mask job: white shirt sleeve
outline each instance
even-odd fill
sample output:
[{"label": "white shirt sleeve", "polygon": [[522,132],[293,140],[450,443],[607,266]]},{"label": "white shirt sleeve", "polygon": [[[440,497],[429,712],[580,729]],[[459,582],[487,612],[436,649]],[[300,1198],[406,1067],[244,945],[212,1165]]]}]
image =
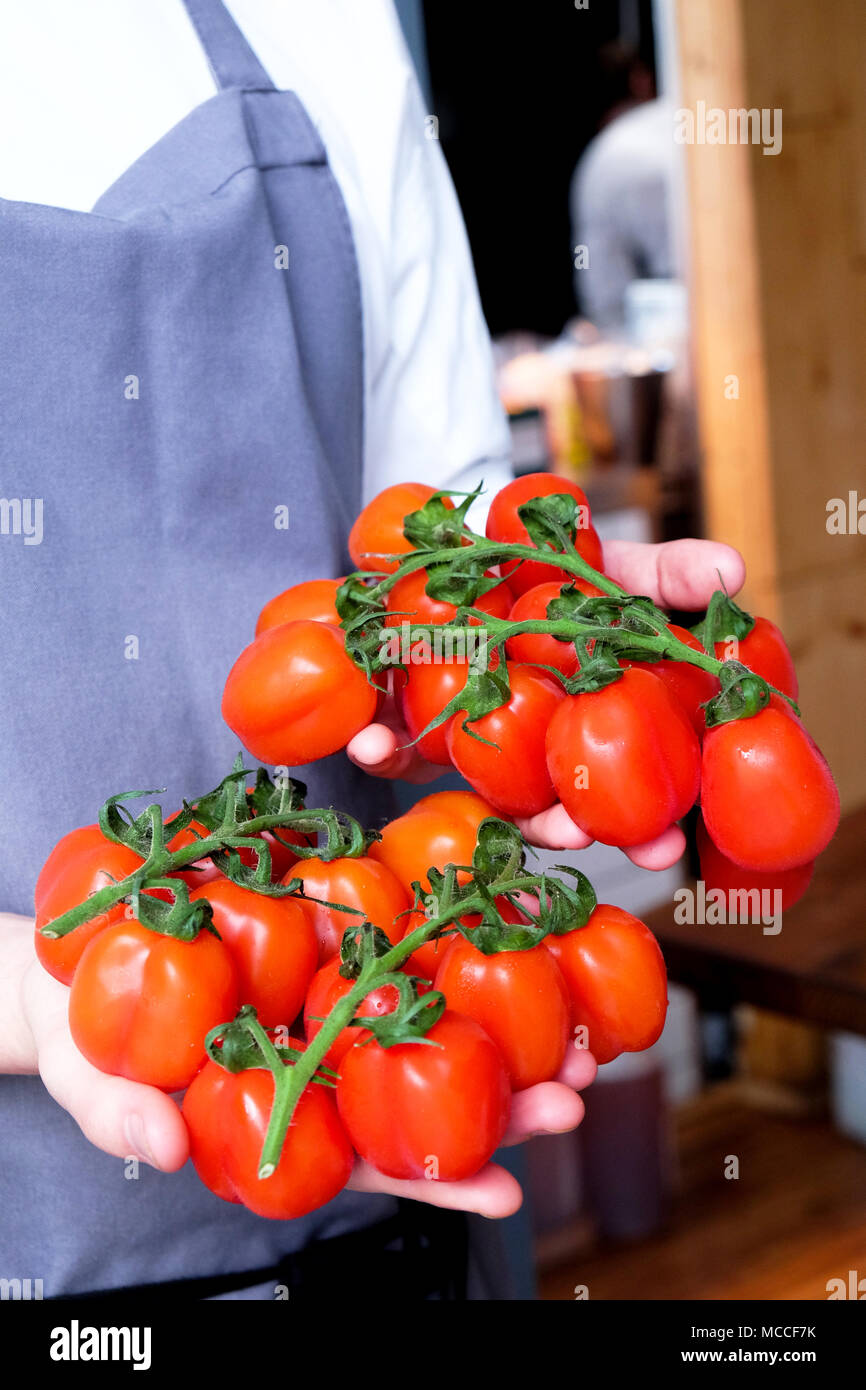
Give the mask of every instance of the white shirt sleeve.
[{"label": "white shirt sleeve", "polygon": [[[436,136],[435,117],[424,108],[422,95],[407,53],[399,137],[395,151],[392,231],[387,262],[389,341],[369,386],[364,497],[401,480],[417,480],[468,491],[484,480],[487,498],[511,478],[509,430],[496,390],[490,342],[479,299],[467,236],[451,178]],[[487,507],[475,506],[472,519],[477,520]]]}]

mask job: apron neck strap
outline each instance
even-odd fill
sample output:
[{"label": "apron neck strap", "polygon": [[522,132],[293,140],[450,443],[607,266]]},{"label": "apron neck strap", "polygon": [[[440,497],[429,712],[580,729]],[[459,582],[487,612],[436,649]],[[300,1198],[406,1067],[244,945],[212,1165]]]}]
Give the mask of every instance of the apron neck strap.
[{"label": "apron neck strap", "polygon": [[213,74],[220,89],[236,88],[273,89],[274,84],[221,0],[182,0],[197,34]]}]

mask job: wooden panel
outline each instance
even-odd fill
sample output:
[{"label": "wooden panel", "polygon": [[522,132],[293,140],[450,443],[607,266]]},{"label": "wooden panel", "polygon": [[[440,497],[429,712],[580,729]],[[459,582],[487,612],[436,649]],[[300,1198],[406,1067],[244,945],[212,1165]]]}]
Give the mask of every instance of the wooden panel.
[{"label": "wooden panel", "polygon": [[[691,232],[691,281],[708,534],[740,547],[751,573],[744,601],[780,621],[800,662],[803,716],[832,763],[846,809],[866,802],[866,744],[860,706],[866,668],[866,627],[862,615],[866,581],[866,546],[863,535],[830,535],[826,528],[828,500],[866,494],[866,101],[866,7],[861,0],[836,0],[828,7],[806,0],[680,0],[678,8],[684,106],[782,108],[782,152],[766,157],[759,146],[686,146]],[[725,402],[720,381],[728,371],[740,375],[740,400]]]},{"label": "wooden panel", "polygon": [[[736,545],[746,556],[750,571],[745,599],[772,618],[778,601],[765,372],[749,150],[746,146],[685,145],[688,199],[691,212],[690,269],[695,366],[698,390],[703,458],[703,484],[708,534]],[[726,109],[744,105],[745,84],[738,0],[679,0],[682,107],[694,111],[699,101]],[[738,379],[739,398],[726,397],[726,381],[733,375]]]}]

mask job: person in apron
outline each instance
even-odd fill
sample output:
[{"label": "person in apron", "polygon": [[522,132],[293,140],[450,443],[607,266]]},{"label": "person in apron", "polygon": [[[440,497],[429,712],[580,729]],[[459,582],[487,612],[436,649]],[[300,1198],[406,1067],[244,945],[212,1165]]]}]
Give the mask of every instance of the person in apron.
[{"label": "person in apron", "polygon": [[[41,517],[39,544],[8,536],[2,554],[0,698],[2,785],[18,792],[4,827],[0,906],[29,915],[38,868],[60,833],[91,820],[104,793],[168,782],[166,809],[218,782],[230,768],[238,746],[219,715],[221,687],[259,608],[273,593],[309,577],[345,572],[347,532],[362,503],[363,355],[360,286],[349,219],[319,136],[296,95],[276,89],[220,0],[185,0],[220,90],[129,167],[88,213],[0,201],[3,309],[0,318],[0,454],[4,495]],[[198,1296],[232,1287],[309,1284],[311,1267],[285,1257],[343,1233],[374,1229],[367,1253],[399,1244],[405,1236],[393,1198],[349,1192],[302,1221],[271,1223],[208,1193],[190,1166],[170,1175],[141,1163],[137,1170],[93,1146],[35,1076],[12,1076],[0,1088],[0,1275],[42,1278],[45,1297],[216,1276],[190,1290]],[[341,756],[310,767],[308,804],[342,806],[379,825],[391,808],[387,784],[366,777]],[[459,1287],[462,1231],[457,1221],[454,1269],[434,1274],[442,1288]],[[412,1248],[428,1243],[413,1203]],[[420,1292],[427,1276],[415,1259]]]},{"label": "person in apron", "polygon": [[[253,615],[276,591],[311,577],[345,572],[347,532],[361,504],[364,433],[364,349],[361,288],[350,221],[321,139],[296,94],[276,88],[220,0],[183,0],[219,87],[128,168],[87,212],[0,199],[0,456],[4,509],[0,587],[0,762],[4,776],[0,911],[29,917],[37,871],[60,834],[93,820],[97,803],[109,792],[167,784],[166,810],[220,781],[238,750],[218,711],[225,674],[250,637]],[[168,1173],[172,1143],[166,1096],[138,1087],[141,1115],[129,1114],[130,1082],[99,1080],[100,1103],[78,1127],[75,1089],[89,1085],[83,1058],[74,1074],[40,1052],[42,1079],[32,1074],[33,1019],[46,1019],[42,995],[57,983],[27,968],[33,924],[5,917],[0,982],[7,1032],[0,1086],[0,1277],[41,1279],[45,1298],[155,1290],[198,1297],[274,1297],[276,1288],[316,1297],[345,1261],[362,1259],[381,1297],[463,1297],[468,1256],[460,1215],[377,1192],[346,1191],[326,1207],[297,1222],[270,1222],[210,1194],[189,1166]],[[374,826],[392,811],[388,784],[366,776],[341,755],[304,770],[309,805],[338,804]],[[565,1086],[542,1122],[524,1106],[525,1130],[572,1127],[580,1118],[580,1100]],[[159,1166],[119,1161],[135,1153]]]}]

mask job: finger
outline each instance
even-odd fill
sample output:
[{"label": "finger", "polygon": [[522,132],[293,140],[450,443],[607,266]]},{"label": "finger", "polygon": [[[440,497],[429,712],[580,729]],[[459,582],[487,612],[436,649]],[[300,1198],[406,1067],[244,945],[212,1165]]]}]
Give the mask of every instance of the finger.
[{"label": "finger", "polygon": [[69,1033],[67,1017],[68,989],[43,973],[45,982],[39,989],[38,1007],[28,1011],[38,1051],[40,1074],[48,1092],[71,1115],[89,1141],[106,1152],[120,1158],[135,1157],[160,1170],[173,1171],[183,1166],[189,1154],[188,1134],[179,1109],[169,1096],[152,1087],[103,1073],[89,1063],[77,1049]]},{"label": "finger", "polygon": [[586,848],[594,841],[575,824],[560,802],[548,809],[528,819],[517,819],[516,824],[528,842],[539,848],[554,850],[577,850]]},{"label": "finger", "polygon": [[503,1143],[507,1146],[519,1144],[533,1136],[568,1132],[576,1128],[584,1117],[584,1105],[582,1099],[571,1087],[551,1080],[531,1087],[513,1094],[510,1120]]},{"label": "finger", "polygon": [[611,540],[604,544],[604,571],[630,593],[647,595],[660,606],[698,612],[706,607],[713,592],[723,585],[731,595],[738,592],[745,580],[745,564],[739,552],[724,543],[694,539],[682,539],[659,544]]},{"label": "finger", "polygon": [[685,835],[678,825],[672,825],[660,836],[654,840],[641,845],[629,847],[624,851],[629,859],[638,867],[654,871],[660,871],[673,867],[682,858],[686,848]]},{"label": "finger", "polygon": [[430,1179],[397,1180],[386,1177],[359,1158],[348,1185],[352,1190],[370,1193],[384,1193],[444,1208],[476,1213],[491,1218],[504,1218],[516,1212],[522,1203],[523,1195],[519,1183],[508,1171],[496,1164],[488,1164],[473,1177],[456,1182],[442,1182]]},{"label": "finger", "polygon": [[595,1080],[598,1069],[597,1063],[592,1053],[585,1048],[570,1045],[567,1050],[562,1066],[556,1077],[556,1081],[577,1091],[585,1089]]},{"label": "finger", "polygon": [[405,746],[409,735],[381,723],[372,723],[358,733],[347,745],[346,752],[351,761],[371,775],[392,779],[399,778],[415,783],[426,783],[442,775],[446,769],[426,763],[413,748]]}]

